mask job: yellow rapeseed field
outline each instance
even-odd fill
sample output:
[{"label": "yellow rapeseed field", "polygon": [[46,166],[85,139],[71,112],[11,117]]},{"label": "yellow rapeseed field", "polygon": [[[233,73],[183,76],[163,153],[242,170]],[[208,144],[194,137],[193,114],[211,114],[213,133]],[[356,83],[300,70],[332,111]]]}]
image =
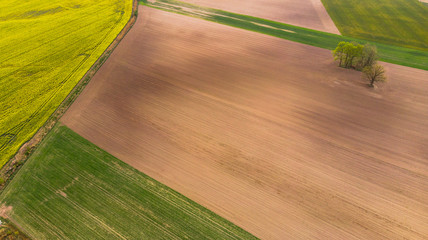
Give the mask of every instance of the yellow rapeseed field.
[{"label": "yellow rapeseed field", "polygon": [[29,140],[34,133],[38,130],[64,99],[71,90],[119,33],[129,19],[132,9],[132,0],[40,0],[9,0],[0,2],[0,166],[3,166],[25,141]]}]

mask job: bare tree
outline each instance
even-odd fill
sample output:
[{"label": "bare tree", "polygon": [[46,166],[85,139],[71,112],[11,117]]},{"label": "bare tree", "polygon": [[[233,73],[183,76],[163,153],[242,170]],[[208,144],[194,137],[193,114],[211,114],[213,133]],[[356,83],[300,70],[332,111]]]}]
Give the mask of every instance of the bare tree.
[{"label": "bare tree", "polygon": [[371,45],[367,43],[367,44],[364,45],[361,56],[359,60],[357,65],[357,69],[361,70],[365,68],[366,67],[375,65],[378,57],[377,54],[377,50],[376,46],[372,45]]},{"label": "bare tree", "polygon": [[370,87],[374,87],[374,83],[377,82],[382,82],[386,81],[386,79],[384,67],[378,64],[377,64],[370,66],[365,66],[367,67],[363,68],[363,74],[364,78],[368,80],[370,82],[369,85]]}]

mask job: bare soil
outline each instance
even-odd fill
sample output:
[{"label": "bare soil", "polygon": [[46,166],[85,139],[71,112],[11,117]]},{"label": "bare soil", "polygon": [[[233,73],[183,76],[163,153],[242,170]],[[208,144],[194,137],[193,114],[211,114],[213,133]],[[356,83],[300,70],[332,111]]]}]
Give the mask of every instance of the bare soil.
[{"label": "bare soil", "polygon": [[9,218],[9,215],[13,208],[11,207],[13,206],[7,206],[4,204],[3,203],[0,207],[0,217],[5,218]]},{"label": "bare soil", "polygon": [[331,33],[340,34],[340,33],[324,7],[321,0],[248,0],[244,1],[238,0],[180,0],[200,6],[208,7],[243,14],[276,21],[303,27]]},{"label": "bare soil", "polygon": [[63,123],[81,135],[122,160],[263,239],[422,239],[428,235],[428,96],[428,75],[425,71],[385,63],[389,82],[374,89],[368,88],[358,72],[337,67],[329,51],[210,22],[149,8],[142,8],[136,23],[62,119]]}]

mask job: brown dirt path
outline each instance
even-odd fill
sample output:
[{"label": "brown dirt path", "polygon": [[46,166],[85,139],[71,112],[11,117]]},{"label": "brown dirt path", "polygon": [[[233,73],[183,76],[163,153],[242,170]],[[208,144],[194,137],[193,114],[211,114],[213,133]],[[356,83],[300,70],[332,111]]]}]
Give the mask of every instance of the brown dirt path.
[{"label": "brown dirt path", "polygon": [[62,119],[67,126],[115,156],[263,239],[422,239],[428,235],[428,142],[428,72],[385,63],[390,81],[378,89],[368,89],[357,72],[336,67],[329,51],[210,22],[148,8],[140,9],[138,21]]},{"label": "brown dirt path", "polygon": [[181,1],[191,3],[200,6],[208,7],[253,16],[290,24],[303,27],[331,33],[340,34],[340,33],[324,7],[321,0],[248,0],[244,1],[238,0],[180,0]]}]

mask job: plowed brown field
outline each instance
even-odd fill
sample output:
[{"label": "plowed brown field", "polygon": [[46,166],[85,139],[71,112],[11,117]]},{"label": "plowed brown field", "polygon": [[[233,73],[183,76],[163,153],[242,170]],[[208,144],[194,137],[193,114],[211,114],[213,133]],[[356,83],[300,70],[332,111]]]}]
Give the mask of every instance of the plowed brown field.
[{"label": "plowed brown field", "polygon": [[258,17],[290,24],[303,27],[331,33],[340,34],[340,33],[324,7],[321,0],[248,0],[244,1],[240,0],[180,0],[200,6],[208,7],[248,15]]},{"label": "plowed brown field", "polygon": [[403,239],[422,239],[428,235],[428,75],[426,71],[386,64],[389,82],[377,89],[368,89],[357,71],[341,69],[333,63],[330,51],[184,16],[148,8],[140,9],[139,20],[62,119],[67,126],[115,156],[263,239]]}]

